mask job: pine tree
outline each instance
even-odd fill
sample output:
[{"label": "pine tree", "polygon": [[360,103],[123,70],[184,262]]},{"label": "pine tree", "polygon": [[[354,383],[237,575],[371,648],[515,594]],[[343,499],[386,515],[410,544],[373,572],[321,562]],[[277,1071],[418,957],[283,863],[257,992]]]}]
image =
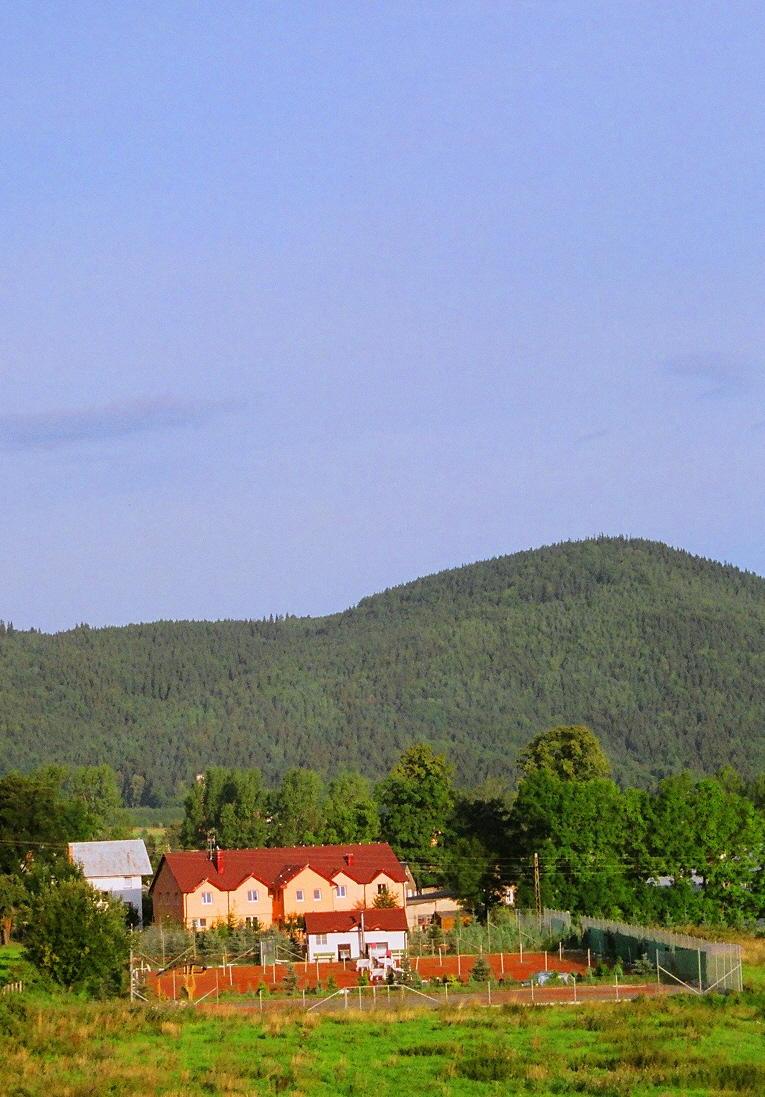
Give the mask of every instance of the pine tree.
[{"label": "pine tree", "polygon": [[285,992],[289,995],[293,994],[298,989],[298,977],[294,965],[291,963],[287,965],[283,981],[283,985]]},{"label": "pine tree", "polygon": [[476,961],[471,972],[471,981],[478,983],[485,983],[490,981],[493,977],[492,970],[482,953]]}]

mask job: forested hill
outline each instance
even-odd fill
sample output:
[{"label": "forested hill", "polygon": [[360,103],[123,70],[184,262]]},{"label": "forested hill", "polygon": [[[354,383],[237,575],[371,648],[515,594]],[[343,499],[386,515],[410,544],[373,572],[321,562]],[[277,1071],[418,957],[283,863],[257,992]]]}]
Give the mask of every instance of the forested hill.
[{"label": "forested hill", "polygon": [[208,764],[261,767],[269,779],[298,764],[330,772],[346,766],[381,777],[406,745],[421,738],[448,752],[463,781],[475,782],[490,774],[512,775],[515,753],[534,733],[554,723],[589,723],[600,736],[621,778],[638,783],[683,767],[712,772],[729,762],[747,774],[765,769],[765,579],[647,541],[603,538],[528,551],[437,574],[368,598],[352,609],[329,617],[271,621],[169,622],[97,630],[84,627],[53,635],[2,629],[0,636],[0,769],[27,768],[52,760],[78,764],[110,762],[145,803],[166,801]]}]

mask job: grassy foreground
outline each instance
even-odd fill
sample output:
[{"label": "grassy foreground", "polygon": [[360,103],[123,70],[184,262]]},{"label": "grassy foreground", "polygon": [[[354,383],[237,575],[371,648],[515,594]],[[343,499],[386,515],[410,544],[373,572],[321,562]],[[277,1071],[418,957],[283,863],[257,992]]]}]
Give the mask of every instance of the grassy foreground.
[{"label": "grassy foreground", "polygon": [[11,1097],[89,1097],[143,1094],[170,1097],[205,1095],[367,1095],[435,1094],[440,1095],[525,1094],[545,1095],[590,1094],[606,1097],[705,1097],[765,1093],[765,995],[752,994],[725,998],[644,1000],[629,1004],[579,1007],[474,1009],[393,1014],[295,1015],[207,1014],[161,1006],[132,1006],[121,1001],[102,1004],[21,997],[0,1001],[0,1051],[3,1063],[2,1093]]}]

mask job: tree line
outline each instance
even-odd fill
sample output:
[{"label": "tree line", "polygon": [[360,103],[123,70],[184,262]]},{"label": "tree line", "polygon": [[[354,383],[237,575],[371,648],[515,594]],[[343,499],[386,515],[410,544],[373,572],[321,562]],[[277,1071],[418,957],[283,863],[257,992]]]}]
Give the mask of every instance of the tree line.
[{"label": "tree line", "polygon": [[[423,742],[406,748],[384,779],[375,784],[355,771],[341,773],[327,783],[315,769],[291,769],[276,786],[269,787],[259,770],[211,767],[187,789],[183,821],[158,841],[146,834],[154,864],[163,848],[205,848],[211,838],[225,848],[389,841],[420,885],[443,884],[480,916],[505,901],[512,886],[522,907],[534,903],[533,858],[539,857],[542,901],[547,905],[593,915],[659,923],[750,924],[765,913],[765,777],[746,780],[728,766],[711,778],[681,773],[663,779],[650,789],[620,785],[612,777],[610,764],[594,732],[583,726],[557,726],[536,737],[519,757],[520,777],[514,786],[495,779],[467,789],[458,785],[454,768],[444,755]],[[30,774],[10,773],[0,779],[0,929],[6,941],[31,898],[72,871],[66,852],[67,842],[128,836],[130,830],[116,775],[107,766],[69,768],[48,765]]]},{"label": "tree line", "polygon": [[682,773],[663,779],[652,789],[619,786],[612,778],[610,764],[594,732],[583,726],[557,726],[534,738],[520,757],[521,776],[515,788],[493,781],[469,790],[458,789],[450,762],[426,743],[407,748],[386,778],[374,786],[358,773],[347,772],[326,784],[315,770],[291,769],[277,788],[269,792],[258,772],[211,768],[190,788],[178,840],[186,848],[202,848],[210,838],[228,848],[385,840],[408,865],[418,883],[446,885],[480,916],[505,901],[514,886],[520,906],[534,904],[533,860],[538,856],[542,899],[545,905],[593,915],[668,924],[697,923],[748,924],[765,912],[765,886],[761,869],[765,861],[765,779],[746,782],[730,766],[711,778]]},{"label": "tree line", "polygon": [[[534,738],[519,758],[520,777],[514,788],[494,780],[467,790],[457,785],[453,766],[443,754],[422,743],[406,748],[385,778],[375,785],[351,770],[326,783],[316,770],[290,770],[276,787],[269,788],[258,770],[211,768],[187,790],[184,819],[172,841],[188,848],[202,847],[211,838],[225,847],[389,841],[420,884],[439,884],[451,889],[480,920],[507,900],[509,887],[516,888],[519,906],[534,904],[533,858],[538,857],[542,903],[579,913],[658,924],[751,925],[765,913],[765,777],[746,781],[729,766],[712,778],[676,773],[649,789],[617,785],[599,740],[587,726],[555,726]],[[67,857],[68,842],[127,836],[129,831],[116,776],[108,767],[46,767],[29,774],[10,773],[0,779],[0,932],[5,943],[14,935],[47,980],[97,993],[110,993],[123,987],[128,944],[125,907],[93,892]]]}]

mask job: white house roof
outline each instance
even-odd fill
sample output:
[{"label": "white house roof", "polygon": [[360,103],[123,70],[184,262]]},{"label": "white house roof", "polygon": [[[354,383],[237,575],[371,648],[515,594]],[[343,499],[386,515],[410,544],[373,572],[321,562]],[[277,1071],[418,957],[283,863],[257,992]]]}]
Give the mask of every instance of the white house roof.
[{"label": "white house roof", "polygon": [[152,869],[143,840],[124,840],[69,843],[69,854],[72,861],[78,864],[87,878],[122,876],[151,875]]}]

